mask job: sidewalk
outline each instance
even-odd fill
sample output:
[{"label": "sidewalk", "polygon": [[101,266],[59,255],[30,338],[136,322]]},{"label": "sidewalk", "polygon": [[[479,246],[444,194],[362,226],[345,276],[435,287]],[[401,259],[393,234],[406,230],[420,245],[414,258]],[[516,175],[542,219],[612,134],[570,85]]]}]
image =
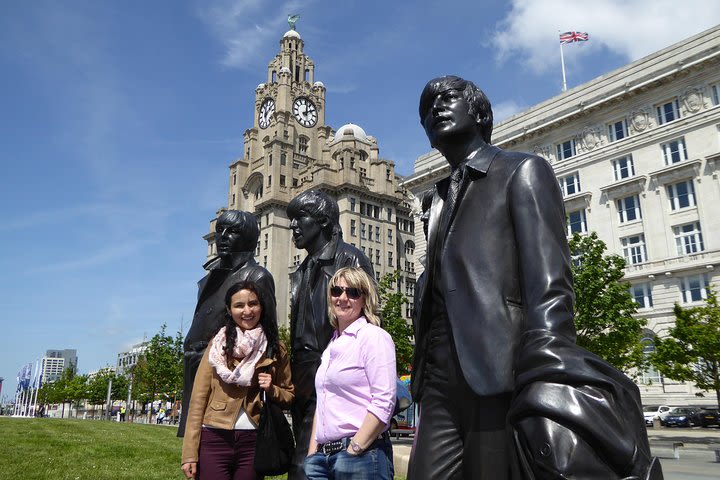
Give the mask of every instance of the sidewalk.
[{"label": "sidewalk", "polygon": [[[703,428],[699,427],[689,428],[674,428],[659,427],[647,429],[652,454],[663,459],[673,459],[673,443],[681,441],[684,445],[680,450],[680,455],[688,454],[694,457],[701,457],[710,461],[715,461],[715,454],[712,445],[720,445],[720,428]],[[392,436],[394,459],[395,475],[405,477],[407,473],[407,469],[413,437],[401,437],[397,439]]]}]

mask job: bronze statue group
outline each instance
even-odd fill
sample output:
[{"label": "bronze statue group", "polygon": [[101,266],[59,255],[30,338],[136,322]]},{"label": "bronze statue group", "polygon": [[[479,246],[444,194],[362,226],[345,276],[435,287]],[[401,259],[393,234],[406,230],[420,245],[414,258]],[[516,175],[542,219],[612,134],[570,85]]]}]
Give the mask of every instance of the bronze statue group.
[{"label": "bronze statue group", "polygon": [[[424,229],[428,247],[415,298],[415,352],[412,368],[412,395],[421,412],[409,462],[408,479],[538,480],[543,479],[662,480],[661,464],[650,453],[638,389],[631,380],[598,357],[576,345],[573,318],[573,294],[563,201],[552,167],[538,156],[501,150],[491,144],[493,120],[490,101],[473,83],[451,75],[430,80],[420,97],[419,118],[432,146],[442,152],[452,172],[422,199]],[[263,404],[268,401],[291,411],[295,446],[288,469],[288,479],[393,479],[393,456],[388,431],[395,404],[396,372],[394,342],[382,328],[372,265],[363,252],[343,241],[337,202],[322,190],[300,192],[286,207],[295,245],[308,254],[291,277],[290,346],[278,339],[275,290],[272,275],[253,260],[260,229],[252,213],[227,210],[216,221],[217,257],[204,265],[209,272],[199,283],[197,307],[185,343],[185,383],[179,436],[183,436],[182,469],[188,478],[208,480],[263,478],[253,467]]]}]

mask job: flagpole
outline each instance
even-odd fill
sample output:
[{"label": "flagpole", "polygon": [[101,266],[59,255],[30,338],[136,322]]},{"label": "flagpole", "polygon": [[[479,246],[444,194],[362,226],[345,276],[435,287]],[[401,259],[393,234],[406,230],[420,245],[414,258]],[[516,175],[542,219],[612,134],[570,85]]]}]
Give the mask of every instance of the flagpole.
[{"label": "flagpole", "polygon": [[564,63],[563,48],[563,43],[561,40],[560,44],[560,48],[561,64],[562,69],[563,85],[562,90],[564,93],[567,89],[566,76]]}]

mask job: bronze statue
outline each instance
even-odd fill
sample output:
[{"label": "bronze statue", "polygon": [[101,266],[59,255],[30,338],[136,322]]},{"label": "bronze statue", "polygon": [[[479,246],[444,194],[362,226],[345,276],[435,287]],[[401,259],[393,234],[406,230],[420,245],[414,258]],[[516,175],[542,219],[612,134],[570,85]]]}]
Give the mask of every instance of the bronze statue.
[{"label": "bronze statue", "polygon": [[411,455],[408,480],[468,479],[481,480],[573,478],[592,479],[662,479],[659,463],[650,454],[638,389],[628,378],[595,355],[576,346],[573,318],[573,292],[563,201],[554,172],[546,160],[531,154],[504,151],[490,144],[493,123],[492,110],[486,95],[472,83],[452,75],[429,81],[421,94],[419,117],[431,144],[447,159],[453,173],[435,186],[429,217],[427,269],[417,292],[416,341],[412,382],[413,398],[420,403],[420,420]]},{"label": "bronze statue", "polygon": [[375,279],[372,265],[363,252],[342,240],[342,232],[339,222],[339,210],[337,202],[327,194],[319,190],[311,190],[300,193],[288,204],[287,211],[295,245],[307,251],[308,255],[290,278],[291,288],[291,369],[295,392],[295,400],[291,409],[296,445],[296,449],[288,480],[305,479],[303,464],[309,444],[316,401],[314,382],[322,353],[329,343],[333,330],[327,316],[327,287],[330,279],[341,267],[360,267]]},{"label": "bronze statue", "polygon": [[189,404],[195,375],[208,342],[225,323],[225,313],[224,296],[229,287],[241,281],[251,281],[263,290],[263,296],[269,300],[266,314],[276,322],[276,305],[274,281],[272,275],[255,261],[254,254],[260,232],[256,216],[249,212],[234,210],[227,210],[216,220],[215,237],[217,256],[206,263],[203,267],[210,272],[198,282],[198,298],[193,320],[184,342],[184,383],[181,421],[179,425],[178,436],[183,437],[185,429],[185,419]]}]

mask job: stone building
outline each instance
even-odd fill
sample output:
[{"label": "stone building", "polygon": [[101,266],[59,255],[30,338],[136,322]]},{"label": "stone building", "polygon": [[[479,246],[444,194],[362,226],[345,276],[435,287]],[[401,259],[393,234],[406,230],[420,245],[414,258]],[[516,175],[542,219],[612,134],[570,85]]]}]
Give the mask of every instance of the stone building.
[{"label": "stone building", "polygon": [[[596,231],[611,252],[624,256],[628,264],[625,277],[639,306],[638,315],[648,319],[648,328],[644,335],[648,351],[652,351],[655,335],[664,335],[674,322],[673,305],[693,306],[703,303],[709,284],[718,287],[720,258],[720,216],[712,210],[720,204],[718,165],[720,161],[720,25],[553,97],[494,126],[493,143],[504,149],[533,152],[546,158],[554,168],[565,199],[568,235]],[[714,404],[713,395],[697,399],[693,385],[670,381],[651,368],[638,379],[645,404]],[[432,151],[416,159],[414,174],[400,182],[417,196],[448,174],[447,164],[437,151]],[[421,230],[415,241],[418,254],[425,251]]]},{"label": "stone building", "polygon": [[[410,313],[415,284],[414,225],[409,198],[404,188],[399,185],[393,162],[380,156],[378,142],[359,126],[349,123],[335,130],[325,123],[326,103],[326,88],[315,76],[315,64],[304,52],[304,43],[299,33],[293,29],[285,33],[280,41],[280,52],[272,59],[255,92],[255,113],[252,126],[244,132],[244,152],[230,166],[228,208],[253,212],[258,217],[261,232],[255,259],[272,273],[276,285],[279,325],[287,325],[289,312],[289,274],[295,270],[305,256],[305,251],[295,249],[285,207],[300,192],[311,189],[323,189],[338,201],[344,240],[363,250],[373,264],[377,276],[400,269],[403,274],[398,286],[411,300],[406,313]],[[208,258],[215,256],[214,219],[210,231],[205,237],[208,243]]]}]

